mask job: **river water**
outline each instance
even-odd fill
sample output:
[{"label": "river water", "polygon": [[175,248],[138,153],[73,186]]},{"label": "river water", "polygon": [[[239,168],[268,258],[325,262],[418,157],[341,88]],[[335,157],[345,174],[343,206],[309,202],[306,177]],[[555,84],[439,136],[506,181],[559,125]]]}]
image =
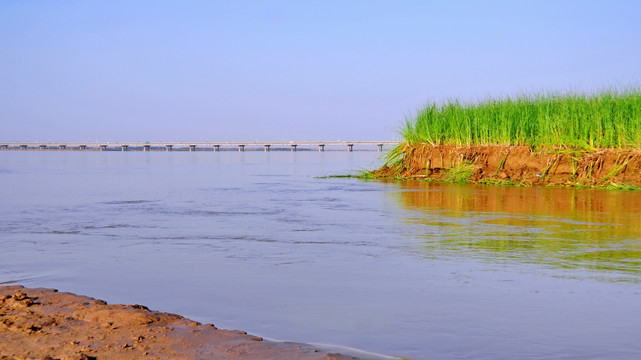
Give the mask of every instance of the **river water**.
[{"label": "river water", "polygon": [[641,193],[628,192],[365,181],[349,178],[317,178],[324,175],[346,174],[379,166],[379,152],[138,152],[4,151],[0,155],[0,283],[50,287],[99,298],[112,303],[142,303],[154,309],[182,314],[193,319],[276,339],[347,346],[378,353],[420,359],[641,359]]}]

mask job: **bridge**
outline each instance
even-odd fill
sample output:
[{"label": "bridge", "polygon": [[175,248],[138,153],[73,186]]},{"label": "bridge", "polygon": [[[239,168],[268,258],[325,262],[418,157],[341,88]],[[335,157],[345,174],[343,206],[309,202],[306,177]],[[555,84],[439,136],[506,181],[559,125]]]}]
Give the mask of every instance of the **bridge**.
[{"label": "bridge", "polygon": [[96,142],[92,143],[72,142],[0,142],[0,150],[16,150],[20,151],[35,150],[45,151],[49,150],[62,151],[142,151],[146,152],[151,151],[213,151],[230,150],[245,151],[245,149],[270,151],[279,147],[295,152],[299,148],[316,148],[320,151],[325,151],[325,147],[336,149],[342,149],[352,152],[357,145],[360,150],[366,150],[375,147],[379,151],[383,151],[384,145],[397,145],[399,142],[391,141],[305,141],[301,142],[291,141],[289,142],[119,142],[115,143],[109,142]]}]

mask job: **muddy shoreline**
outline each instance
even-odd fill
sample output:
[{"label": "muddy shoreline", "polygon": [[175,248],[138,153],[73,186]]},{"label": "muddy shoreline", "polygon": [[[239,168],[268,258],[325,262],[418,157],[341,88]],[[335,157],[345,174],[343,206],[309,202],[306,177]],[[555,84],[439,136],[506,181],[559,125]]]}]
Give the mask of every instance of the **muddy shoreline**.
[{"label": "muddy shoreline", "polygon": [[298,343],[269,341],[242,331],[217,329],[213,324],[202,324],[178,315],[151,310],[141,305],[109,305],[105,301],[46,288],[28,288],[17,286],[0,286],[0,359],[147,359],[334,359],[338,360],[353,359],[383,359],[385,356],[357,356],[335,353],[323,347]]},{"label": "muddy shoreline", "polygon": [[641,188],[641,149],[603,149],[587,150],[558,147],[534,149],[528,146],[483,145],[467,146],[419,144],[406,144],[398,150],[399,159],[372,172],[371,176],[377,178],[390,178],[427,179],[437,181],[534,186],[532,185],[607,188]]}]

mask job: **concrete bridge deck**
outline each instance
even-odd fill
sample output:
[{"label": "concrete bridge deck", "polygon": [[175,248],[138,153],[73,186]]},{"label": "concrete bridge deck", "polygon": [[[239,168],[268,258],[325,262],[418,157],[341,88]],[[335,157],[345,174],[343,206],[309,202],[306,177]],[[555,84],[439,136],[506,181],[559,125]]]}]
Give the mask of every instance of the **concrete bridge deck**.
[{"label": "concrete bridge deck", "polygon": [[391,141],[304,141],[299,142],[292,141],[288,142],[143,142],[95,142],[91,143],[73,142],[0,142],[0,150],[34,150],[81,151],[91,150],[106,151],[128,151],[132,150],[145,151],[171,151],[175,150],[190,151],[218,151],[222,149],[242,151],[246,149],[269,151],[274,147],[289,147],[290,151],[297,151],[298,147],[317,147],[318,151],[325,151],[325,147],[342,148],[348,151],[353,151],[355,146],[360,150],[366,150],[376,146],[377,151],[382,151],[385,145],[395,145],[399,142]]}]

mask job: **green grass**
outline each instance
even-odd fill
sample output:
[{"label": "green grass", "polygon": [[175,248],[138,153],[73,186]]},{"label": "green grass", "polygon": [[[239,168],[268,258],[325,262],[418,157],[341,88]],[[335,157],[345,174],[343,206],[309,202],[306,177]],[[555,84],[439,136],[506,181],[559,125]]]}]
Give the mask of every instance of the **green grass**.
[{"label": "green grass", "polygon": [[446,182],[457,183],[462,183],[467,182],[472,175],[474,171],[474,165],[469,162],[462,162],[449,169],[448,173],[445,180]]},{"label": "green grass", "polygon": [[[410,144],[421,143],[463,145],[519,145],[542,146],[562,146],[586,148],[641,148],[641,88],[631,88],[624,90],[611,90],[590,94],[562,93],[534,94],[496,99],[490,98],[481,102],[469,103],[452,100],[442,104],[429,103],[412,119],[407,119],[402,134],[406,142]],[[396,155],[393,150],[388,156],[388,161]]]}]

